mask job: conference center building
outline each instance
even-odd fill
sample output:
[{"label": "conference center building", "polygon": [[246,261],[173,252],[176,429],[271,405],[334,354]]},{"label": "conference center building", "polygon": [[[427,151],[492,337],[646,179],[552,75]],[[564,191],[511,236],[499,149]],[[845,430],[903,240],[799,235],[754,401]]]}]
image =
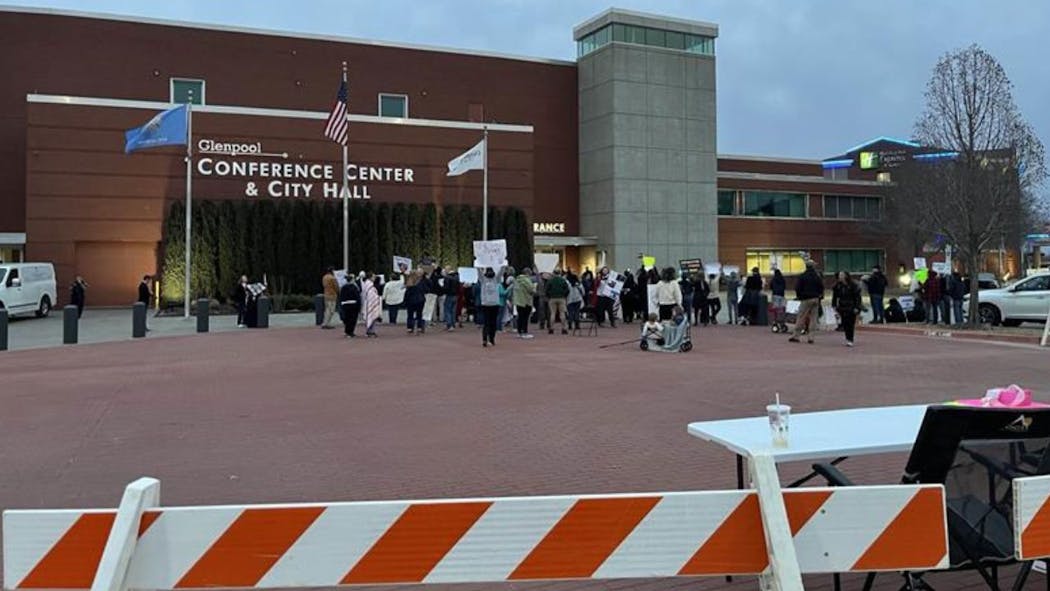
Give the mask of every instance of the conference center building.
[{"label": "conference center building", "polygon": [[[768,271],[775,263],[789,275],[802,271],[802,256],[813,256],[824,269],[863,272],[876,263],[893,267],[899,262],[894,244],[876,230],[885,183],[870,175],[846,176],[821,161],[719,154],[717,145],[716,24],[610,9],[566,32],[566,43],[576,41],[577,59],[566,61],[325,36],[26,8],[0,8],[0,77],[0,260],[54,262],[61,287],[80,274],[89,282],[93,306],[129,303],[142,276],[163,271],[174,211],[183,211],[189,182],[194,206],[211,203],[216,208],[271,202],[279,220],[267,239],[278,256],[309,250],[281,220],[305,203],[338,219],[317,229],[340,233],[340,146],[323,135],[346,62],[349,93],[349,196],[358,212],[373,212],[354,227],[386,245],[360,266],[379,266],[407,231],[396,217],[407,211],[436,211],[439,219],[422,222],[422,234],[458,231],[460,241],[479,227],[478,215],[454,228],[445,213],[461,208],[476,212],[483,202],[483,172],[447,176],[447,162],[488,136],[488,203],[500,219],[492,235],[525,242],[526,253],[559,253],[561,265],[579,270],[598,267],[637,268],[642,255],[655,257],[659,267],[695,259]],[[191,159],[181,146],[125,153],[124,133],[178,103],[192,102]],[[434,258],[463,265],[469,254],[447,245],[432,247]],[[314,256],[296,262],[310,278],[318,276],[325,262]],[[512,221],[524,231],[512,239]]]}]

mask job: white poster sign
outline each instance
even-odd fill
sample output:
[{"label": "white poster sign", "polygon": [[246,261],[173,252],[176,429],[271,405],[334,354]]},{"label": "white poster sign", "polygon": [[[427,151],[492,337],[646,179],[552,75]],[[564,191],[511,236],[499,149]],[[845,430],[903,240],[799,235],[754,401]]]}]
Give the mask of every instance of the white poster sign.
[{"label": "white poster sign", "polygon": [[721,273],[722,265],[718,261],[713,263],[704,263],[704,271],[706,275],[717,275]]},{"label": "white poster sign", "polygon": [[915,306],[915,300],[913,296],[900,296],[898,299],[899,304],[900,304],[902,309],[906,312],[914,310]]},{"label": "white poster sign", "polygon": [[460,282],[466,284],[474,284],[478,282],[479,278],[478,269],[469,267],[458,267],[458,273]]},{"label": "white poster sign", "polygon": [[722,270],[724,276],[729,276],[735,272],[739,277],[740,271],[740,267],[736,265],[725,265]]},{"label": "white poster sign", "polygon": [[392,268],[394,272],[405,273],[412,269],[412,259],[405,257],[395,255],[393,258],[393,264]]},{"label": "white poster sign", "polygon": [[534,255],[537,271],[543,273],[552,273],[558,265],[560,257],[557,253],[535,253]]},{"label": "white poster sign", "polygon": [[914,269],[918,270],[927,268],[927,261],[925,257],[914,257],[913,260]]},{"label": "white poster sign", "polygon": [[506,240],[502,239],[497,240],[481,241],[473,241],[473,249],[475,260],[475,267],[485,268],[490,267],[495,270],[505,265],[507,256]]},{"label": "white poster sign", "polygon": [[950,268],[950,264],[946,262],[933,262],[931,265],[933,271],[941,275],[950,274],[951,270]]}]

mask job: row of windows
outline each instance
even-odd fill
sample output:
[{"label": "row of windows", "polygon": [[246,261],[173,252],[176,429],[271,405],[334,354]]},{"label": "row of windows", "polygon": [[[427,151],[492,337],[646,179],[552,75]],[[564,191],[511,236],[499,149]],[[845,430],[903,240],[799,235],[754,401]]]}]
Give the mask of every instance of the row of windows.
[{"label": "row of windows", "polygon": [[830,218],[869,220],[880,220],[880,199],[875,197],[838,196],[826,195],[823,199],[823,217]]},{"label": "row of windows", "polygon": [[[206,105],[206,90],[205,79],[170,78],[170,102],[177,104],[191,103],[195,105]],[[379,93],[378,98],[378,115],[384,117],[408,118],[408,96],[404,94]]]},{"label": "row of windows", "polygon": [[[737,215],[752,217],[778,217],[801,218],[807,217],[807,195],[802,193],[720,190],[718,194],[718,215],[730,216]],[[874,220],[880,219],[881,200],[877,197],[862,197],[829,195],[824,197],[824,210],[823,217],[841,219]]]},{"label": "row of windows", "polygon": [[[845,271],[852,274],[869,273],[874,266],[882,264],[883,252],[879,250],[867,249],[828,249],[823,251],[823,261],[822,269],[824,274],[832,275],[840,271]],[[747,250],[746,255],[747,271],[757,266],[762,274],[771,274],[774,267],[780,269],[782,273],[790,275],[802,273],[805,269],[805,255],[799,251],[757,250]]]},{"label": "row of windows", "polygon": [[620,42],[679,50],[704,55],[714,55],[714,39],[710,37],[683,33],[646,27],[615,23],[606,26],[585,36],[578,41],[578,56],[582,57],[611,42]]}]

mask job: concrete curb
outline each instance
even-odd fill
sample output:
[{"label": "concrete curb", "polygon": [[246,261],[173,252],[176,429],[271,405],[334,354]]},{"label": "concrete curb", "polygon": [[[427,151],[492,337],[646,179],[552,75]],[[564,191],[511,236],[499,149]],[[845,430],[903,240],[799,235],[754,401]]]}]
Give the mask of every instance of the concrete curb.
[{"label": "concrete curb", "polygon": [[941,328],[933,328],[925,326],[913,328],[903,326],[869,325],[858,326],[858,330],[892,334],[899,334],[913,336],[925,336],[930,338],[960,340],[1000,342],[1009,343],[1034,345],[1038,346],[1040,342],[1040,335],[997,334],[990,332],[977,332],[955,329],[949,327]]}]

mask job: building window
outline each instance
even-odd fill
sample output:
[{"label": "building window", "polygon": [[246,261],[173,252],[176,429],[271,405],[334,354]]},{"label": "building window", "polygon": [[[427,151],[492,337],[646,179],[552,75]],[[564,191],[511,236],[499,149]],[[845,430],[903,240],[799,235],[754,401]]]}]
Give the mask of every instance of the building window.
[{"label": "building window", "polygon": [[379,93],[379,105],[378,112],[380,117],[408,118],[408,96],[403,94],[393,94]]},{"label": "building window", "polygon": [[892,181],[891,172],[878,172],[876,176],[877,182],[882,183],[891,183]]},{"label": "building window", "polygon": [[876,197],[863,197],[826,195],[823,200],[824,210],[824,217],[829,218],[864,220],[880,220],[880,199]]},{"label": "building window", "polygon": [[774,266],[779,269],[785,274],[801,274],[805,269],[804,257],[799,251],[759,250],[747,250],[746,255],[746,264],[748,273],[753,267],[758,267],[761,274],[771,274]]},{"label": "building window", "polygon": [[622,43],[626,43],[679,50],[704,55],[714,55],[714,38],[646,27],[615,23],[592,32],[577,41],[578,57],[586,55],[613,41]]},{"label": "building window", "polygon": [[758,217],[787,217],[802,218],[806,217],[806,195],[795,193],[766,192],[746,191],[744,195],[744,208],[743,215]]},{"label": "building window", "polygon": [[[170,78],[170,102],[176,104],[184,104],[190,102],[196,105],[202,105],[206,104],[205,97],[205,79]],[[189,99],[192,95],[192,101]]]},{"label": "building window", "polygon": [[736,215],[736,209],[735,205],[737,192],[730,190],[720,190],[718,193],[718,215]]},{"label": "building window", "polygon": [[824,254],[824,274],[835,274],[839,271],[845,271],[851,273],[862,273],[869,272],[875,265],[881,265],[882,259],[882,251],[878,250],[826,250]]}]

